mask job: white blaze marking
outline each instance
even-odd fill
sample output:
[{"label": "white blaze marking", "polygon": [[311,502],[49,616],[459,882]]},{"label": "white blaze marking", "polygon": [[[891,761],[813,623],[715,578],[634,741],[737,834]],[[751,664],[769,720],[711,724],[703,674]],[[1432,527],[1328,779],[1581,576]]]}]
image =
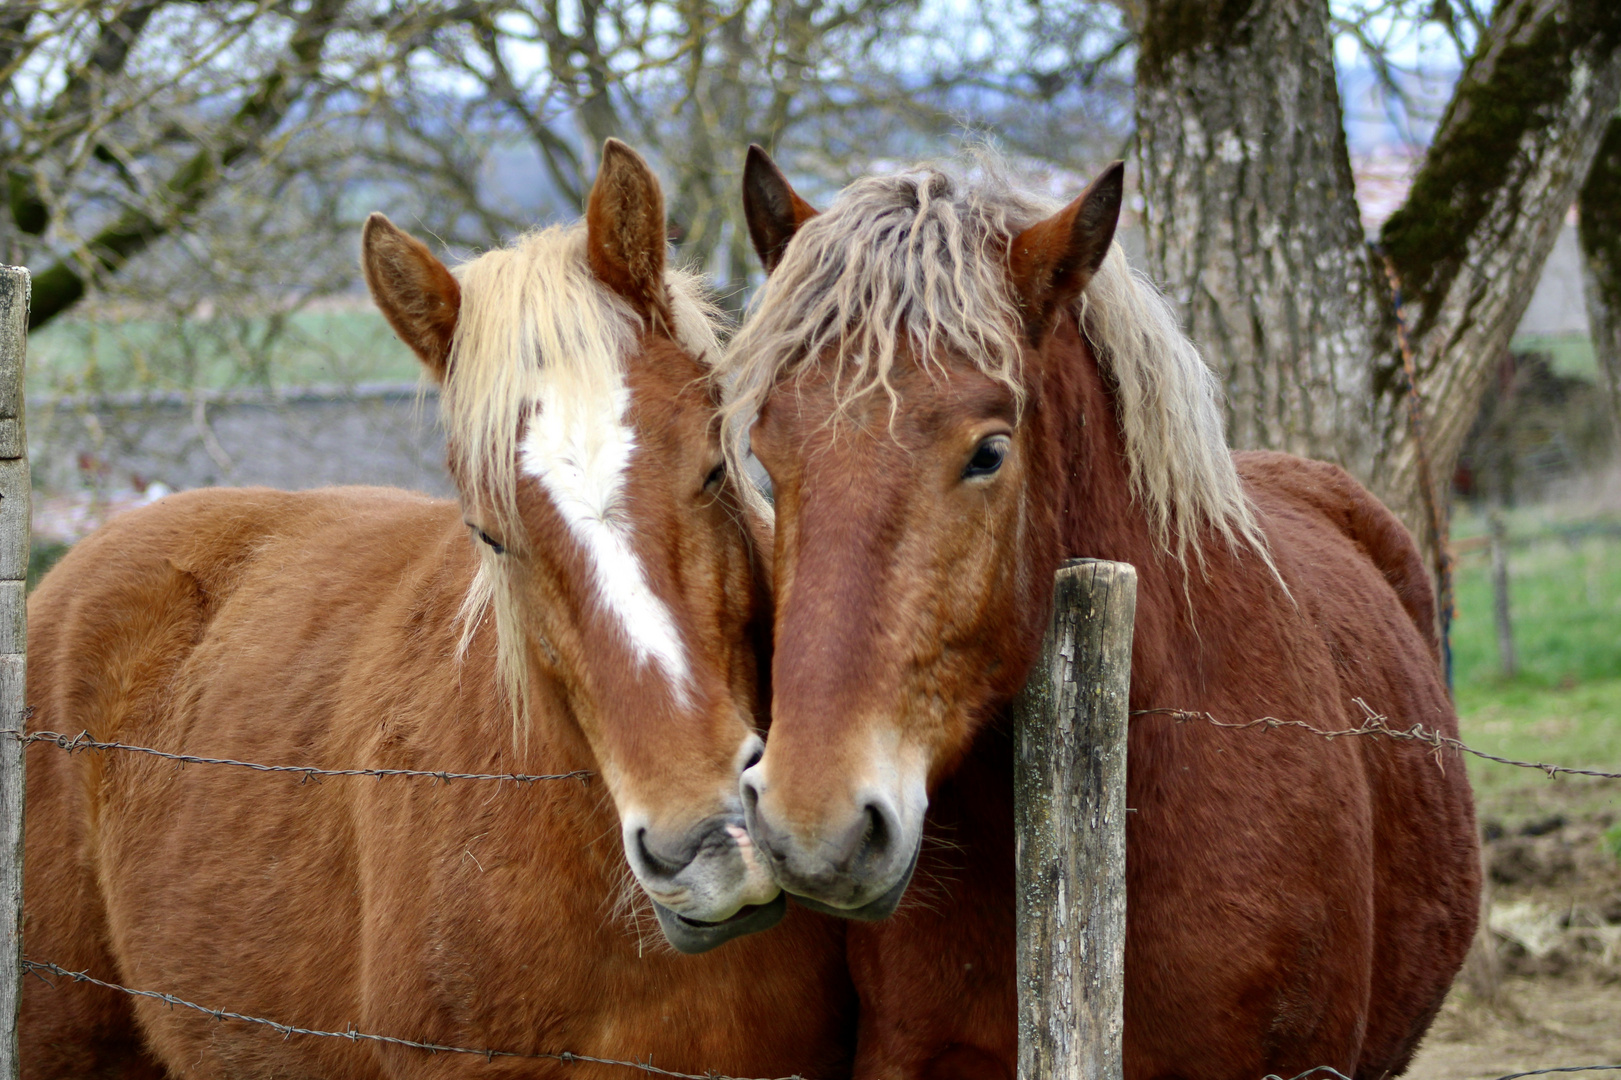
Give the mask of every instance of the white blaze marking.
[{"label": "white blaze marking", "polygon": [[578,387],[573,394],[554,384],[546,385],[522,441],[520,461],[525,472],[538,480],[588,557],[602,603],[617,619],[639,662],[654,660],[664,672],[681,703],[687,700],[689,676],[686,654],[670,611],[651,589],[631,543],[633,530],[621,500],[625,472],[635,449],[634,433],[623,421],[631,395],[622,384],[609,396]]}]

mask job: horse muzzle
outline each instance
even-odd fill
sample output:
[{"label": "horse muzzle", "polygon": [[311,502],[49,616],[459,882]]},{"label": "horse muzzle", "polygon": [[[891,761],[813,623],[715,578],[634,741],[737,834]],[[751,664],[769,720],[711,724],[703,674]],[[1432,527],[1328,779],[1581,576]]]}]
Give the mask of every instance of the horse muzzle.
[{"label": "horse muzzle", "polygon": [[742,792],[748,831],[777,884],[808,909],[865,922],[886,918],[895,911],[914,873],[921,844],[921,822],[907,822],[892,800],[873,793],[857,800],[858,810],[843,821],[808,838],[779,824],[780,818],[769,805],[764,778],[754,768],[743,773]]},{"label": "horse muzzle", "polygon": [[728,918],[717,922],[705,922],[686,918],[654,900],[653,906],[661,929],[669,943],[678,951],[685,954],[703,953],[737,938],[773,928],[786,913],[787,894],[778,890],[775,898],[763,904],[745,906]]},{"label": "horse muzzle", "polygon": [[624,822],[624,842],[628,863],[654,906],[661,928],[672,946],[684,953],[701,953],[733,939],[773,927],[782,917],[786,906],[779,888],[760,858],[739,814],[709,817],[673,840],[635,817]]}]

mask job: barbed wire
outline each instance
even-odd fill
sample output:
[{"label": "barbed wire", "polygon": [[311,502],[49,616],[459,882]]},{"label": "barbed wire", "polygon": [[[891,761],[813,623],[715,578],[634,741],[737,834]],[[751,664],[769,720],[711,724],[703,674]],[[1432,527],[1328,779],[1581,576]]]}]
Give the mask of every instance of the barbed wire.
[{"label": "barbed wire", "polygon": [[1388,718],[1375,712],[1361,697],[1351,699],[1364,711],[1365,718],[1362,726],[1345,729],[1322,729],[1300,720],[1286,720],[1268,716],[1244,722],[1219,721],[1209,712],[1168,708],[1134,709],[1130,715],[1167,715],[1180,723],[1203,720],[1217,727],[1235,730],[1258,728],[1298,728],[1329,740],[1349,736],[1384,736],[1395,739],[1419,742],[1431,747],[1438,764],[1440,751],[1450,748],[1486,760],[1507,765],[1540,770],[1550,778],[1563,774],[1621,780],[1621,773],[1512,759],[1491,754],[1471,747],[1460,740],[1416,723],[1405,729],[1391,726]]},{"label": "barbed wire", "polygon": [[[163,1002],[172,1008],[177,1006],[203,1013],[219,1021],[231,1021],[268,1027],[287,1039],[293,1035],[342,1039],[352,1042],[370,1042],[421,1050],[432,1053],[449,1053],[480,1057],[490,1061],[499,1058],[560,1061],[567,1064],[582,1063],[620,1067],[677,1080],[749,1080],[712,1072],[697,1074],[665,1069],[646,1062],[606,1058],[568,1052],[525,1053],[514,1051],[453,1046],[358,1031],[352,1027],[342,1031],[312,1029],[230,1011],[206,1007],[166,993],[132,988],[90,976],[87,972],[69,970],[54,963],[23,958],[21,962],[24,972],[33,974],[53,989],[58,988],[42,972],[97,986],[129,995]],[[797,1074],[774,1080],[805,1080]]]},{"label": "barbed wire", "polygon": [[[1520,1078],[1552,1074],[1600,1071],[1614,1071],[1621,1070],[1621,1064],[1600,1064],[1596,1065],[1554,1067],[1513,1073],[1493,1078],[1491,1080],[1520,1080]],[[1318,1066],[1295,1075],[1288,1080],[1309,1080],[1316,1077],[1325,1076],[1332,1080],[1353,1080],[1332,1066]],[[1269,1074],[1261,1080],[1284,1080],[1276,1074]]]},{"label": "barbed wire", "polygon": [[[52,988],[58,988],[42,972],[169,1005],[197,1011],[220,1022],[229,1021],[264,1026],[287,1038],[298,1036],[337,1038],[352,1042],[370,1042],[436,1053],[450,1053],[484,1058],[487,1062],[499,1058],[558,1061],[566,1064],[583,1063],[625,1068],[676,1080],[748,1080],[713,1072],[698,1074],[666,1069],[650,1063],[565,1052],[526,1053],[488,1048],[463,1047],[363,1032],[352,1027],[339,1031],[305,1028],[264,1018],[196,1004],[172,994],[132,988],[90,976],[87,972],[71,970],[51,962],[22,958],[22,968]],[[1543,1075],[1601,1071],[1621,1071],[1621,1064],[1596,1064],[1580,1066],[1562,1066],[1504,1074],[1492,1080],[1514,1080]],[[1353,1080],[1332,1066],[1320,1066],[1300,1072],[1288,1080],[1313,1080],[1324,1076],[1330,1080]],[[1285,1080],[1279,1074],[1268,1074],[1262,1080]],[[774,1080],[805,1080],[799,1074]]]},{"label": "barbed wire", "polygon": [[[137,745],[92,739],[85,730],[72,737],[51,730],[27,733],[12,729],[0,729],[0,736],[8,736],[26,745],[40,742],[72,752],[87,750],[110,750],[145,754],[180,763],[228,765],[261,772],[296,774],[304,781],[326,777],[359,776],[425,778],[448,782],[454,780],[487,780],[529,783],[538,781],[575,779],[587,783],[593,772],[581,770],[557,774],[475,773],[434,770],[357,768],[329,769],[300,765],[273,765],[234,759],[174,753]],[[1374,711],[1361,697],[1351,699],[1365,712],[1362,726],[1343,729],[1322,729],[1303,721],[1266,716],[1243,722],[1221,721],[1209,712],[1169,708],[1132,709],[1131,716],[1165,715],[1180,723],[1199,720],[1229,730],[1297,728],[1330,740],[1348,736],[1382,736],[1427,744],[1438,757],[1440,751],[1448,748],[1486,760],[1515,767],[1537,769],[1551,778],[1563,774],[1621,780],[1621,773],[1506,758],[1471,747],[1463,741],[1416,723],[1406,728],[1393,727],[1387,717]]]},{"label": "barbed wire", "polygon": [[52,731],[23,732],[16,729],[0,729],[0,735],[8,736],[23,744],[42,743],[56,746],[71,753],[88,750],[111,750],[145,754],[185,764],[209,764],[233,766],[266,773],[285,773],[299,775],[303,781],[328,777],[358,776],[424,778],[447,782],[455,780],[511,781],[525,784],[540,781],[576,779],[586,784],[594,774],[583,770],[557,774],[487,773],[454,772],[437,770],[352,768],[348,769],[328,769],[299,765],[272,765],[233,759],[174,753],[132,744],[93,740],[86,731],[71,737]]}]

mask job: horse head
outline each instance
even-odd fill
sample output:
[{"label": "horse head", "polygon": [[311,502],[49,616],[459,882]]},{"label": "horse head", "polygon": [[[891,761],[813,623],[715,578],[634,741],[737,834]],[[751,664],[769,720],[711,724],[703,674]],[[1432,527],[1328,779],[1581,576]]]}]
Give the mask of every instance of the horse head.
[{"label": "horse head", "polygon": [[494,623],[499,678],[510,703],[520,749],[532,715],[563,716],[576,727],[617,811],[625,857],[672,945],[696,953],[777,922],[785,902],[745,831],[737,779],[763,752],[754,717],[758,672],[754,634],[768,629],[768,594],[756,548],[770,529],[745,477],[728,472],[719,442],[718,392],[709,366],[718,354],[712,314],[694,277],[666,268],[666,220],[659,184],[642,158],[620,142],[608,140],[583,226],[542,230],[449,271],[420,243],[375,213],[364,226],[363,266],[372,297],[439,386],[450,463],[478,564],[464,608],[464,651],[482,626]]},{"label": "horse head", "polygon": [[825,213],[817,215],[756,146],[745,169],[745,208],[755,245],[770,274],[754,315],[729,350],[736,455],[748,420],[751,449],[770,475],[775,493],[775,625],[772,724],[764,757],[741,780],[750,831],[785,889],[818,910],[864,920],[893,912],[916,866],[930,790],[959,763],[984,719],[1020,688],[1038,649],[1060,552],[1059,492],[1069,469],[1068,420],[1043,375],[1060,322],[1109,253],[1121,199],[1121,168],[1114,165],[1064,210],[1041,218],[1027,205],[991,206],[940,172],[858,181]]}]

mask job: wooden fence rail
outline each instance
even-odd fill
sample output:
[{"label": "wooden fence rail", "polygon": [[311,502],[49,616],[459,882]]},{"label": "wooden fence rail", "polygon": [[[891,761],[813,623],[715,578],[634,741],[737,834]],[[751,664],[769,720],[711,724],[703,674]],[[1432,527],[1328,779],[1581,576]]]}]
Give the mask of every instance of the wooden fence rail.
[{"label": "wooden fence rail", "polygon": [[[21,730],[25,721],[26,582],[30,542],[30,480],[24,424],[23,379],[30,286],[27,269],[0,266],[0,728]],[[17,1021],[21,992],[24,743],[11,738],[0,740],[0,1080],[16,1080],[18,1073]]]},{"label": "wooden fence rail", "polygon": [[1075,559],[1057,572],[1051,621],[1040,659],[1015,710],[1015,806],[1017,845],[1019,1080],[1120,1080],[1122,1072],[1123,982],[1125,929],[1125,792],[1128,701],[1137,576],[1130,564]]}]

